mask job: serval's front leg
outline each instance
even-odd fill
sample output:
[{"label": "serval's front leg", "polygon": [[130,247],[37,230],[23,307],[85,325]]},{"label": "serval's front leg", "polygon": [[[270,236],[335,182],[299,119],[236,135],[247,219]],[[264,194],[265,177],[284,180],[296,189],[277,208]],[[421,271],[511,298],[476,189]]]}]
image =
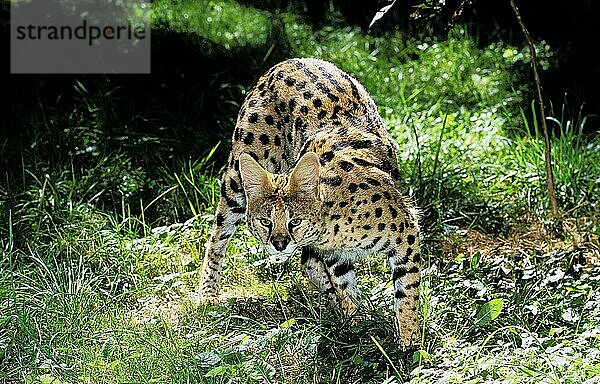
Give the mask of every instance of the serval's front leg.
[{"label": "serval's front leg", "polygon": [[420,339],[420,331],[418,315],[419,299],[420,273],[420,259],[421,259],[417,225],[408,221],[399,225],[402,235],[395,240],[395,245],[386,253],[389,259],[395,294],[394,308],[397,320],[401,345],[406,347],[418,344]]},{"label": "serval's front leg", "polygon": [[356,311],[358,302],[358,290],[353,263],[348,260],[342,255],[336,254],[335,252],[324,257],[325,266],[326,266],[329,278],[339,300],[343,313],[348,317],[352,316]]},{"label": "serval's front leg", "polygon": [[320,291],[326,294],[332,304],[336,305],[340,305],[344,315],[349,316],[353,315],[357,308],[358,292],[353,263],[338,257],[335,253],[329,253],[325,255],[320,255],[309,247],[304,247],[301,261],[311,281],[318,287]]},{"label": "serval's front leg", "polygon": [[306,246],[302,248],[301,263],[305,270],[307,275],[313,284],[318,288],[320,292],[327,296],[330,302],[334,304],[338,304],[338,299],[334,288],[329,277],[327,269],[321,256],[315,251],[309,247]]},{"label": "serval's front leg", "polygon": [[217,303],[219,290],[220,274],[227,249],[228,242],[235,232],[245,213],[246,205],[245,197],[239,175],[236,170],[229,168],[223,176],[221,184],[221,194],[217,208],[210,238],[206,245],[206,251],[202,269],[200,289],[201,301],[205,303]]}]

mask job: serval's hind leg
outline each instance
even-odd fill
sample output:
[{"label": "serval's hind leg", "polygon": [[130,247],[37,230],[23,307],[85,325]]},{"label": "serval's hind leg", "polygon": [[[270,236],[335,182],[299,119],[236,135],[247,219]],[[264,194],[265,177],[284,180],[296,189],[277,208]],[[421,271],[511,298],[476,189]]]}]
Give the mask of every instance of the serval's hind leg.
[{"label": "serval's hind leg", "polygon": [[418,315],[419,299],[420,273],[420,251],[417,226],[413,226],[405,229],[406,236],[397,239],[399,243],[386,252],[389,259],[394,287],[394,308],[399,332],[400,342],[404,347],[412,346],[419,343],[420,339],[420,331]]}]

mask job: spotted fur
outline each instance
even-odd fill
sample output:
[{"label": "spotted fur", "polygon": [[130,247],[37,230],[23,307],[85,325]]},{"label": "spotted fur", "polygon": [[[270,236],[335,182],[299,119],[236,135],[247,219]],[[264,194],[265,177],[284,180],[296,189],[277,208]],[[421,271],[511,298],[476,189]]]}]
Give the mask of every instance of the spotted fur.
[{"label": "spotted fur", "polygon": [[396,147],[386,131],[372,99],[357,81],[330,63],[314,59],[290,59],[271,68],[248,94],[240,110],[234,132],[228,166],[221,183],[221,193],[211,237],[207,245],[202,274],[201,293],[204,301],[217,302],[220,273],[228,242],[245,214],[251,229],[274,258],[285,259],[301,250],[301,262],[312,282],[333,301],[339,302],[345,313],[350,316],[356,309],[358,293],[354,270],[355,260],[375,252],[388,256],[395,293],[395,308],[401,345],[411,345],[419,340],[418,310],[420,271],[419,231],[415,207],[396,188],[398,173]]}]

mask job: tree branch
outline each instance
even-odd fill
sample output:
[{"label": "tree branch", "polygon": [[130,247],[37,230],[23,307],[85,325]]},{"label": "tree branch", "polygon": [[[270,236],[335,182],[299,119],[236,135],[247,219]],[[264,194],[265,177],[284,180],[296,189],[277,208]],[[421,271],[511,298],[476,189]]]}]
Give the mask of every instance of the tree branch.
[{"label": "tree branch", "polygon": [[515,0],[510,0],[511,6],[514,12],[519,25],[524,35],[528,45],[531,57],[531,61],[535,85],[536,85],[538,104],[539,104],[540,118],[544,137],[545,147],[544,155],[548,195],[550,201],[551,209],[554,218],[558,219],[559,215],[558,206],[555,193],[555,182],[553,172],[552,163],[551,144],[548,130],[546,122],[544,105],[542,95],[540,78],[538,72],[538,66],[536,50],[532,39],[523,21],[519,10],[515,3]]}]

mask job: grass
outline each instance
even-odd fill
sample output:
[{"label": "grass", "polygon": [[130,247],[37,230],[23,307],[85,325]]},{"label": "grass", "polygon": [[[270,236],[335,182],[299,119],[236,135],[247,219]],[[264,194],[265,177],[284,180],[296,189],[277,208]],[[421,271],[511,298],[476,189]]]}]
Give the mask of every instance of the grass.
[{"label": "grass", "polygon": [[[597,212],[600,180],[598,135],[584,133],[589,118],[566,110],[552,112],[554,158],[559,200],[565,212],[563,231],[557,235],[547,223],[542,141],[527,101],[526,83],[517,75],[528,63],[526,50],[500,42],[480,48],[466,32],[457,29],[447,40],[408,36],[396,32],[374,37],[333,22],[317,30],[290,13],[275,14],[230,2],[156,2],[155,22],[160,30],[210,41],[210,47],[231,57],[242,51],[258,77],[277,55],[320,57],[332,61],[358,78],[374,97],[391,134],[399,142],[403,185],[423,209],[424,242],[429,256],[424,265],[421,305],[423,340],[417,351],[401,352],[395,342],[387,267],[377,255],[364,260],[357,271],[363,300],[355,326],[325,304],[304,277],[297,260],[281,266],[267,263],[260,245],[243,226],[231,243],[224,269],[222,306],[199,306],[196,289],[218,189],[219,166],[228,146],[208,140],[213,131],[195,129],[193,108],[180,96],[147,109],[128,101],[126,90],[103,80],[74,80],[72,94],[57,104],[41,104],[18,121],[29,129],[23,145],[0,144],[0,155],[7,167],[0,185],[0,381],[34,383],[195,382],[218,383],[333,383],[596,382],[600,376],[600,321]],[[211,78],[205,90],[177,78],[173,82],[210,105],[225,105],[212,109],[216,127],[231,126],[244,91],[253,83],[219,74]],[[278,52],[268,43],[281,22],[288,52]],[[139,107],[134,118],[123,104]],[[190,157],[188,144],[199,143]]]},{"label": "grass", "polygon": [[188,33],[198,37],[206,39],[227,50],[252,45],[262,45],[267,43],[270,29],[270,14],[252,7],[248,7],[231,0],[219,1],[209,1],[203,0],[198,2],[161,0],[153,3],[151,20],[155,26],[183,34]]}]

